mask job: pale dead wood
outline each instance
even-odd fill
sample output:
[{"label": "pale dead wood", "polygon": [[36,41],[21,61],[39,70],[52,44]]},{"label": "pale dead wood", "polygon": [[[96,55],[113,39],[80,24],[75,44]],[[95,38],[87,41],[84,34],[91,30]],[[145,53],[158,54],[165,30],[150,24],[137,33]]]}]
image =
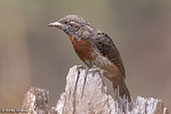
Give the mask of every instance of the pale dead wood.
[{"label": "pale dead wood", "polygon": [[61,96],[57,103],[57,105],[53,107],[48,109],[48,92],[45,90],[37,88],[32,88],[26,93],[23,106],[23,109],[28,109],[29,113],[32,114],[65,114],[125,114],[168,114],[168,112],[162,101],[157,99],[151,98],[147,98],[139,97],[134,101],[128,103],[126,99],[122,99],[118,97],[117,92],[119,90],[115,90],[116,97],[112,98],[107,92],[107,88],[104,84],[101,78],[103,76],[103,72],[102,70],[97,68],[87,69],[81,66],[73,66],[70,70],[67,77],[67,81],[65,89],[65,92],[61,94]]},{"label": "pale dead wood", "polygon": [[[48,112],[48,104],[49,96],[49,92],[43,89],[40,89],[35,87],[31,87],[29,91],[25,94],[22,108],[23,109],[28,111],[28,114],[47,114]],[[19,113],[21,114],[25,114],[25,112],[23,113]]]}]

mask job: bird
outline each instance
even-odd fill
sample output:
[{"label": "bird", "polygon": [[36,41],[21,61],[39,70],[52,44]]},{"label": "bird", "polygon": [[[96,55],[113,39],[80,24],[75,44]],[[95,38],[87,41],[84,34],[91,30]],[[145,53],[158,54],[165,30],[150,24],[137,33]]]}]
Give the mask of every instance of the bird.
[{"label": "bird", "polygon": [[71,41],[75,51],[78,56],[85,64],[89,68],[91,68],[95,66],[99,68],[100,68],[106,72],[106,76],[111,82],[112,80],[113,88],[115,89],[119,88],[119,95],[121,98],[125,98],[129,101],[131,101],[131,99],[130,94],[125,82],[126,77],[124,65],[118,49],[117,48],[110,37],[105,33],[101,30],[94,27],[80,16],[78,15],[67,15],[58,20],[58,21],[48,24],[49,27],[55,27],[59,29],[60,29],[66,33]]}]

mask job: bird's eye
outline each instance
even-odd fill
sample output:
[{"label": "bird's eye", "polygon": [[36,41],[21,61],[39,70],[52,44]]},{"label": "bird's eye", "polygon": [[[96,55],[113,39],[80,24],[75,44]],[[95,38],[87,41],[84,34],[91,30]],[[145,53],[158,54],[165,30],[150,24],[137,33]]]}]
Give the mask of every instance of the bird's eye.
[{"label": "bird's eye", "polygon": [[68,24],[68,22],[66,21],[63,23]]}]

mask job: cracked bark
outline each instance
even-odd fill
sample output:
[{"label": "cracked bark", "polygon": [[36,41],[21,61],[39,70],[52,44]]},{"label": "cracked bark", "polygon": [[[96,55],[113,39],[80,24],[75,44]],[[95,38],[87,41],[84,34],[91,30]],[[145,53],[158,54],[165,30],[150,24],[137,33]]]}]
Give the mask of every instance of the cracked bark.
[{"label": "cracked bark", "polygon": [[165,106],[164,105],[163,101],[159,100],[160,99],[149,98],[137,97],[137,99],[136,100],[129,103],[124,99],[121,99],[121,98],[117,96],[118,92],[117,91],[119,90],[115,90],[115,92],[117,97],[116,98],[112,98],[107,92],[107,88],[104,84],[101,78],[102,75],[103,77],[103,71],[97,68],[87,69],[81,66],[73,66],[70,70],[67,77],[67,81],[65,89],[65,92],[61,94],[60,98],[58,101],[56,106],[49,108],[48,105],[48,95],[49,95],[48,91],[41,89],[33,87],[27,92],[24,98],[23,105],[23,109],[27,109],[29,114],[167,114],[169,113]]}]

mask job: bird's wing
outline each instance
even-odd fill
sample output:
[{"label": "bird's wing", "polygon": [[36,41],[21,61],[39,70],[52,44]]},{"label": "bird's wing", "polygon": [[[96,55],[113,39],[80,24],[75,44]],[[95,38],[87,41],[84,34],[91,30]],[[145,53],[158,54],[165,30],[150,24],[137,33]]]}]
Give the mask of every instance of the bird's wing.
[{"label": "bird's wing", "polygon": [[125,79],[125,71],[124,67],[120,54],[118,50],[114,44],[111,38],[106,34],[102,32],[100,33],[99,33],[93,38],[93,42],[98,50],[99,50],[100,54],[104,56],[105,57],[107,57],[110,61],[116,65],[122,74]]}]

